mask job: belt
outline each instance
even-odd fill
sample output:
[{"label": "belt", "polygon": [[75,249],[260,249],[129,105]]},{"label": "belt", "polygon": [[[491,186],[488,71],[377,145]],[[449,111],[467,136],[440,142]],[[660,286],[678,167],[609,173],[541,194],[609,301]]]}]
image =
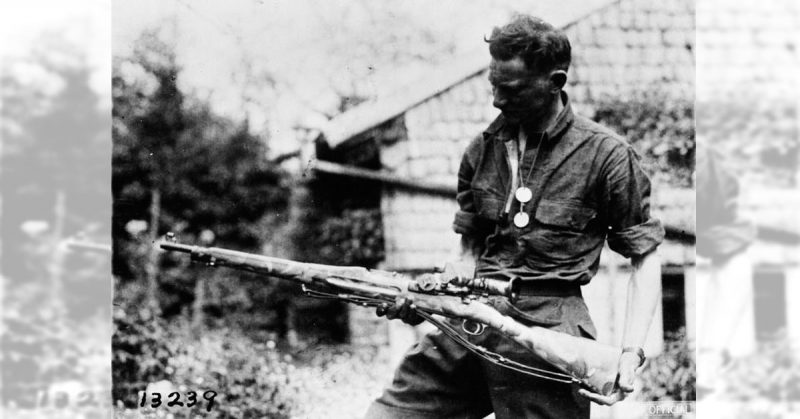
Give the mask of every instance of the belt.
[{"label": "belt", "polygon": [[572,281],[548,280],[522,280],[519,285],[519,296],[559,296],[563,297],[570,296],[578,296],[582,295],[580,285]]}]

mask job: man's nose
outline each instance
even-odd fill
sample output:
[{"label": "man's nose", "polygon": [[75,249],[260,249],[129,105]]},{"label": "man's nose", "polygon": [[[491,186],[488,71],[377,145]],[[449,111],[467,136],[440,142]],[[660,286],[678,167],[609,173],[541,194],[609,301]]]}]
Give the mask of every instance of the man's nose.
[{"label": "man's nose", "polygon": [[499,94],[495,93],[493,97],[493,105],[495,108],[502,109],[506,106],[508,102],[506,98]]}]

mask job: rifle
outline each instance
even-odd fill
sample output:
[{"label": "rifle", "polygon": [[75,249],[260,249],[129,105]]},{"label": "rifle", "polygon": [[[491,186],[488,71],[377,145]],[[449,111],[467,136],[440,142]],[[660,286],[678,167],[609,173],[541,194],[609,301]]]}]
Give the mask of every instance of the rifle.
[{"label": "rifle", "polygon": [[[597,393],[609,396],[615,389],[620,348],[536,326],[528,327],[499,312],[485,303],[489,296],[499,296],[514,300],[518,295],[518,283],[481,278],[464,278],[457,276],[444,276],[440,273],[425,274],[415,278],[399,273],[351,266],[345,267],[300,262],[220,248],[193,246],[178,243],[170,232],[160,246],[164,250],[191,254],[191,260],[215,267],[226,267],[289,280],[300,283],[304,293],[310,297],[338,299],[363,306],[375,307],[393,305],[400,296],[410,301],[418,315],[438,328],[446,335],[477,355],[493,363],[519,372],[562,383],[576,383]],[[468,335],[481,335],[487,326],[494,328],[556,367],[559,371],[536,368],[516,362],[471,342],[452,326],[434,315],[462,320],[461,330]]]}]

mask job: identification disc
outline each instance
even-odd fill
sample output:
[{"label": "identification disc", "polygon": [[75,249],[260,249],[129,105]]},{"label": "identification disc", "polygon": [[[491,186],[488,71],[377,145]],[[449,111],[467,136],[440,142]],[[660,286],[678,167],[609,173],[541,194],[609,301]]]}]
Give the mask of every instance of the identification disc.
[{"label": "identification disc", "polygon": [[526,203],[530,201],[532,197],[532,191],[528,188],[524,186],[517,189],[516,188],[515,194],[515,198],[521,203]]},{"label": "identification disc", "polygon": [[514,225],[519,228],[521,228],[527,226],[529,222],[529,216],[527,213],[523,212],[519,212],[514,216],[513,221]]}]

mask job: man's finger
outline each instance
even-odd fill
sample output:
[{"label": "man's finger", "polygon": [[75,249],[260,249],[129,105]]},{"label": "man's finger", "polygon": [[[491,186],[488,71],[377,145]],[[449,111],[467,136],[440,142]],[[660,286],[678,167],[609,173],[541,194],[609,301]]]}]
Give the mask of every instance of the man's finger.
[{"label": "man's finger", "polygon": [[398,318],[400,314],[398,314],[400,309],[396,306],[392,306],[387,309],[386,310],[386,315],[387,319],[393,320]]},{"label": "man's finger", "polygon": [[395,302],[394,308],[396,308],[393,319],[396,318],[405,319],[408,314],[408,307],[409,303],[407,299],[400,297],[398,297]]},{"label": "man's finger", "polygon": [[386,316],[387,315],[387,311],[389,307],[387,303],[382,303],[382,304],[376,307],[376,315],[380,317],[382,316]]},{"label": "man's finger", "polygon": [[627,393],[634,391],[634,377],[635,377],[634,373],[625,371],[620,371],[618,383],[619,388],[623,391]]},{"label": "man's finger", "polygon": [[592,392],[583,388],[578,390],[579,395],[588,399],[598,404],[609,406],[614,404],[619,401],[625,399],[625,394],[621,392],[617,391],[608,396],[604,396],[600,394]]},{"label": "man's finger", "polygon": [[618,385],[621,390],[628,393],[634,391],[635,377],[635,372],[638,366],[638,356],[635,361],[631,361],[630,358],[622,358],[619,368]]},{"label": "man's finger", "polygon": [[403,319],[407,318],[408,314],[408,305],[406,304],[396,306],[398,307],[397,314],[397,318]]},{"label": "man's finger", "polygon": [[388,307],[386,311],[386,317],[391,320],[398,319],[405,319],[409,311],[408,307],[410,301],[403,297],[397,297],[394,304]]}]

